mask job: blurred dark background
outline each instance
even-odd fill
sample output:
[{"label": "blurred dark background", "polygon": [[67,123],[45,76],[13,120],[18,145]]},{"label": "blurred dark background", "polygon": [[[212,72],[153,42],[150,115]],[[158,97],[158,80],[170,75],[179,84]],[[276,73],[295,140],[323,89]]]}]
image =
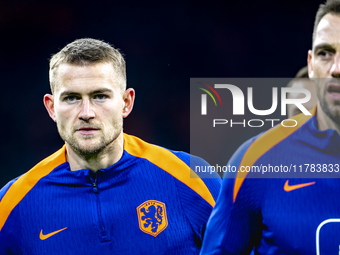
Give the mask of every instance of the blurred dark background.
[{"label": "blurred dark background", "polygon": [[[315,14],[321,1],[317,0],[255,1],[250,0],[240,1],[213,0],[207,1],[88,1],[12,1],[0,1],[0,37],[1,127],[2,140],[1,153],[0,186],[4,185],[11,179],[24,173],[41,160],[61,147],[64,143],[59,137],[55,124],[49,117],[42,103],[43,94],[50,92],[48,78],[48,61],[51,55],[57,52],[68,43],[79,38],[90,37],[106,41],[121,49],[125,55],[127,63],[128,86],[136,89],[136,98],[134,110],[124,123],[125,132],[138,136],[146,141],[176,150],[190,151],[189,89],[190,77],[293,77],[298,70],[306,64],[307,52],[310,48]],[[242,138],[237,146],[246,139]]]}]

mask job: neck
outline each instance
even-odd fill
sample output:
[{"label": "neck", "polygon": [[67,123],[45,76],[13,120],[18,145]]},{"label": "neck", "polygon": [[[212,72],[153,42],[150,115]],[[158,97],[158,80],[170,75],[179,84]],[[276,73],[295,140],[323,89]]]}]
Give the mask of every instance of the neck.
[{"label": "neck", "polygon": [[321,106],[319,102],[318,101],[317,110],[317,117],[318,129],[321,131],[323,131],[328,129],[332,129],[336,131],[340,134],[340,126],[337,124],[323,111]]},{"label": "neck", "polygon": [[108,168],[114,164],[119,161],[122,156],[123,152],[123,133],[121,132],[119,136],[109,145],[105,148],[99,153],[94,155],[87,156],[81,155],[76,151],[66,142],[66,158],[70,166],[71,171],[74,171],[82,169],[89,169],[95,172],[100,169]]}]

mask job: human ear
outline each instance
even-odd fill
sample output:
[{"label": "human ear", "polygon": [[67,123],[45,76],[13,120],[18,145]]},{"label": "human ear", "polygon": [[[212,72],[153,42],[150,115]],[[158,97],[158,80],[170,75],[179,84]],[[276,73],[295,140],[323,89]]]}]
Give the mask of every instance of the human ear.
[{"label": "human ear", "polygon": [[43,100],[45,107],[47,110],[49,115],[52,119],[55,123],[56,121],[56,120],[54,108],[54,99],[53,95],[49,94],[45,94]]},{"label": "human ear", "polygon": [[123,93],[123,99],[124,103],[123,108],[123,118],[125,118],[129,115],[133,108],[135,96],[135,92],[134,89],[130,88]]},{"label": "human ear", "polygon": [[308,60],[307,58],[308,66],[308,70],[309,78],[314,78],[314,72],[312,62],[312,50],[309,50],[308,53]]}]

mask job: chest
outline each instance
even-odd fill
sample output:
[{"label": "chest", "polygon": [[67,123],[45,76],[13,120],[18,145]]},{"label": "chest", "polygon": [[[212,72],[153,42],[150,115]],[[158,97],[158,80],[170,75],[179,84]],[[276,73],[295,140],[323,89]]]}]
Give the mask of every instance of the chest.
[{"label": "chest", "polygon": [[41,196],[35,193],[25,197],[26,201],[20,204],[21,208],[17,218],[21,223],[22,227],[20,231],[22,247],[26,247],[26,250],[32,250],[31,254],[43,254],[43,251],[56,249],[57,254],[97,254],[101,253],[134,254],[144,254],[148,253],[155,254],[172,253],[176,251],[197,252],[192,228],[182,208],[180,195],[173,179],[164,176],[160,180],[144,177],[138,178],[127,178],[119,182],[105,183],[98,180],[97,189],[90,185],[69,186],[47,185],[49,190],[36,189],[32,192],[42,192]]},{"label": "chest", "polygon": [[285,180],[280,179],[276,180],[269,180],[264,197],[262,207],[262,236],[265,244],[273,244],[289,254],[311,254],[315,253],[320,254],[334,254],[339,252],[340,242],[340,204],[338,199],[340,191],[340,179],[293,179]]}]

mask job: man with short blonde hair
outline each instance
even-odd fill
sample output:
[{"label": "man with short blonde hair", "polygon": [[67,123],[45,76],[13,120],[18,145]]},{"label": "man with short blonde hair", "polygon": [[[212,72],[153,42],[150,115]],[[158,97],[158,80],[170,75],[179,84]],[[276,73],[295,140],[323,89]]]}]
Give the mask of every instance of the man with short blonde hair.
[{"label": "man with short blonde hair", "polygon": [[52,57],[50,64],[50,79],[52,94],[44,95],[44,104],[52,120],[56,122],[59,133],[65,144],[60,150],[42,161],[25,174],[9,182],[0,192],[0,254],[128,254],[197,254],[201,246],[205,225],[217,197],[221,184],[217,173],[214,179],[200,179],[190,167],[207,165],[206,161],[183,152],[173,151],[147,143],[136,137],[123,133],[123,119],[129,115],[133,108],[135,92],[132,88],[126,89],[125,61],[117,49],[102,41],[87,38],[77,40],[69,44]]}]

